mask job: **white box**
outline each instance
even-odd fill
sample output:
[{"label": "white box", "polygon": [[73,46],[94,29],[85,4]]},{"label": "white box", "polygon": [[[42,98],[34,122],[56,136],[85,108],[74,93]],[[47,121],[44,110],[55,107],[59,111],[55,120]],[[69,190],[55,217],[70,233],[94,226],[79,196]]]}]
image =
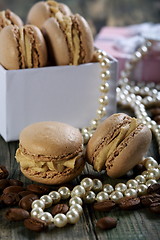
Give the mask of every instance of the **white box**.
[{"label": "white box", "polygon": [[[90,122],[96,115],[96,111],[99,105],[98,103],[98,99],[101,95],[99,89],[101,82],[100,75],[101,69],[99,63],[90,63],[77,66],[59,66],[29,69],[11,70],[6,70],[0,65],[0,133],[5,141],[9,141],[18,140],[20,131],[26,126],[32,123],[40,121],[59,121],[67,123],[79,128],[88,126]],[[111,80],[109,80],[110,86],[110,90],[108,94],[109,98],[109,104],[107,107],[107,117],[115,112],[116,112],[116,91],[117,69],[117,61],[111,57]]]}]

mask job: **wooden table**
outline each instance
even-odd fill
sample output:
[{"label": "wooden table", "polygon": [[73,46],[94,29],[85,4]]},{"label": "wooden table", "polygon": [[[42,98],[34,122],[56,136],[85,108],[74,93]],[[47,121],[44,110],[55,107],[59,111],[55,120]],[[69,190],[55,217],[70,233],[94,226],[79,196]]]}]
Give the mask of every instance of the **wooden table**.
[{"label": "wooden table", "polygon": [[[4,219],[4,214],[7,209],[0,209],[0,239],[5,240],[22,240],[28,239],[32,240],[36,239],[40,240],[41,239],[45,240],[52,239],[61,240],[66,239],[70,240],[74,239],[79,240],[88,240],[86,239],[95,240],[100,240],[107,239],[112,240],[117,240],[121,239],[126,240],[156,240],[160,239],[160,216],[153,213],[146,209],[135,210],[130,211],[114,210],[109,213],[105,212],[100,212],[94,211],[91,205],[84,205],[84,210],[83,214],[80,218],[79,222],[75,225],[68,225],[63,228],[53,228],[46,232],[38,233],[32,232],[28,230],[24,227],[22,222],[10,222]],[[10,173],[10,178],[15,178],[23,181],[25,185],[32,182],[22,175],[19,169],[19,165],[17,163],[15,159],[15,152],[18,146],[18,142],[14,142],[6,143],[0,136],[0,164],[5,165]],[[108,215],[114,217],[118,219],[117,227],[107,231],[101,230],[95,226],[97,219]],[[85,168],[84,173],[90,173],[98,177],[101,175],[101,177],[105,183],[110,183],[114,184],[120,181],[108,179],[105,173],[100,174],[100,175],[94,172],[91,167],[87,165]],[[157,150],[157,146],[153,139],[148,155],[149,156],[153,156],[157,161],[159,156]],[[78,185],[79,179],[75,179],[76,182]]]}]

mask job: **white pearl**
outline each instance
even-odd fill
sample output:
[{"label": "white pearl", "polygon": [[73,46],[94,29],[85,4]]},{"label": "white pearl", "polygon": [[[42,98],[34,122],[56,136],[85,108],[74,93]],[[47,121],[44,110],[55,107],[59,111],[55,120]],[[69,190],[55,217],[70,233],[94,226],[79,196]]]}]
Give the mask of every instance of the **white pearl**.
[{"label": "white pearl", "polygon": [[131,196],[136,197],[137,195],[137,190],[132,188],[127,189],[124,193],[124,195],[130,197]]},{"label": "white pearl", "polygon": [[72,197],[69,201],[69,206],[77,204],[82,205],[83,203],[81,198],[77,196]]},{"label": "white pearl", "polygon": [[146,183],[146,184],[148,187],[153,184],[154,184],[158,182],[154,179],[149,179]]},{"label": "white pearl", "polygon": [[47,208],[51,206],[53,202],[51,197],[48,195],[44,195],[39,199],[43,201],[44,201],[45,205],[45,208]]},{"label": "white pearl", "polygon": [[98,202],[102,202],[108,199],[109,199],[109,197],[108,193],[107,193],[103,191],[101,192],[99,192],[96,197],[96,201]]},{"label": "white pearl", "polygon": [[67,219],[66,215],[61,213],[57,214],[56,214],[53,219],[54,225],[58,227],[64,227],[67,223],[68,222]]},{"label": "white pearl", "polygon": [[71,192],[71,197],[77,196],[80,197],[84,197],[86,192],[84,187],[80,185],[76,185],[78,186],[75,186]]},{"label": "white pearl", "polygon": [[118,191],[122,192],[123,193],[127,188],[126,184],[122,183],[119,183],[115,185],[115,190]]},{"label": "white pearl", "polygon": [[93,185],[92,190],[96,192],[101,191],[103,186],[101,181],[98,179],[93,179]]},{"label": "white pearl", "polygon": [[32,203],[31,207],[34,208],[38,208],[38,207],[44,210],[45,206],[45,205],[44,201],[37,199],[39,200],[34,200]]},{"label": "white pearl", "polygon": [[100,91],[103,93],[107,93],[109,90],[109,84],[107,83],[103,83],[105,84],[101,84],[100,87]]},{"label": "white pearl", "polygon": [[152,158],[153,157],[149,157],[144,160],[145,162],[144,167],[145,165],[146,169],[149,169],[153,167],[157,167],[158,165],[157,161]]},{"label": "white pearl", "polygon": [[100,64],[102,68],[109,68],[111,63],[110,64],[110,60],[108,58],[104,58],[101,62]]},{"label": "white pearl", "polygon": [[108,103],[108,96],[106,95],[99,98],[99,103],[103,105],[107,105]]},{"label": "white pearl", "polygon": [[138,196],[140,196],[146,194],[147,192],[148,187],[144,184],[140,184],[137,188],[137,192]]},{"label": "white pearl", "polygon": [[84,202],[87,203],[93,203],[95,201],[96,195],[93,191],[88,191],[84,197],[83,198]]},{"label": "white pearl", "polygon": [[153,169],[149,169],[148,172],[148,179],[154,179],[158,180],[160,177],[160,172],[158,168],[151,168]]},{"label": "white pearl", "polygon": [[110,72],[111,71],[107,70],[101,73],[101,79],[105,81],[109,79],[110,79],[110,75],[111,77]]},{"label": "white pearl", "polygon": [[135,188],[133,189],[137,188],[138,184],[138,182],[134,179],[130,179],[132,180],[128,180],[126,184],[128,188]]},{"label": "white pearl", "polygon": [[147,180],[148,176],[148,171],[146,170],[142,172],[142,174]]},{"label": "white pearl", "polygon": [[93,119],[94,120],[91,120],[90,126],[93,130],[94,129],[96,128],[98,124],[98,120],[97,119]]},{"label": "white pearl", "polygon": [[103,191],[108,193],[109,194],[113,192],[114,190],[113,186],[109,184],[104,184],[103,189]]},{"label": "white pearl", "polygon": [[144,176],[143,175],[139,175],[135,177],[135,180],[139,183],[137,184],[142,184],[146,182],[146,180]]},{"label": "white pearl", "polygon": [[116,202],[117,201],[123,197],[123,193],[119,191],[113,191],[109,196],[110,199]]},{"label": "white pearl", "polygon": [[106,107],[101,107],[97,110],[97,114],[102,117],[105,116],[106,112]]},{"label": "white pearl", "polygon": [[52,199],[53,203],[54,204],[58,203],[61,199],[61,197],[60,193],[57,192],[57,191],[53,191],[49,193],[49,195]]},{"label": "white pearl", "polygon": [[74,211],[76,210],[72,211],[74,210],[69,210],[66,214],[67,219],[68,223],[73,224],[77,223],[80,217],[78,213],[79,212]]},{"label": "white pearl", "polygon": [[84,144],[87,144],[90,138],[90,134],[89,133],[85,133],[83,134]]},{"label": "white pearl", "polygon": [[38,207],[34,208],[33,208],[30,214],[31,214],[32,217],[39,217],[37,216],[41,213],[43,213],[43,212],[42,208]]},{"label": "white pearl", "polygon": [[91,178],[85,178],[81,181],[80,185],[81,183],[81,187],[82,186],[86,189],[84,190],[88,190],[88,191],[92,189],[93,185],[93,182]]},{"label": "white pearl", "polygon": [[65,187],[60,187],[58,190],[59,194],[60,192],[61,198],[62,199],[68,199],[70,196],[70,192],[69,188],[64,186]]},{"label": "white pearl", "polygon": [[52,215],[48,212],[42,212],[44,213],[40,213],[38,216],[38,218],[48,223],[50,223],[54,220],[53,219]]},{"label": "white pearl", "polygon": [[81,215],[83,213],[83,209],[81,205],[79,204],[73,204],[75,205],[71,205],[70,210],[75,210],[76,211]]}]

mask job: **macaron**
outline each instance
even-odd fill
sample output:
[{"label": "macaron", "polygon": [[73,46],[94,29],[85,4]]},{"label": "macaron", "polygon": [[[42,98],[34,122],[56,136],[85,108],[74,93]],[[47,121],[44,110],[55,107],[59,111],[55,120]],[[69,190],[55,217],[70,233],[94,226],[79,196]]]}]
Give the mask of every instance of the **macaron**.
[{"label": "macaron", "polygon": [[41,1],[36,3],[35,3],[31,8],[28,13],[27,18],[27,23],[35,25],[41,29],[41,28],[43,24],[47,19],[51,17],[55,17],[56,12],[57,13],[60,13],[68,16],[72,14],[72,13],[69,7],[65,4],[56,2],[57,1]]},{"label": "macaron", "polygon": [[21,26],[23,26],[23,23],[20,17],[13,12],[8,9],[6,10],[0,11],[0,32],[5,26],[12,25],[16,25],[20,27]]},{"label": "macaron", "polygon": [[7,26],[1,30],[0,35],[0,64],[5,68],[9,70],[17,69],[32,68],[42,67],[47,65],[48,58],[47,53],[47,49],[45,40],[42,33],[41,32],[38,27],[31,25],[25,25],[21,27],[10,25],[11,26]]},{"label": "macaron", "polygon": [[118,113],[112,115],[103,121],[97,128],[93,135],[90,139],[87,145],[86,152],[86,160],[92,165],[95,170],[99,172],[102,170],[106,169],[107,175],[111,177],[116,178],[120,177],[124,175],[136,165],[142,161],[144,156],[147,152],[151,141],[152,135],[150,129],[145,125],[141,123],[138,119],[131,117],[126,114],[122,113]]},{"label": "macaron", "polygon": [[55,14],[55,17],[50,18],[46,20],[42,27],[42,31],[46,40],[49,50],[51,62],[55,61],[57,65],[77,65],[90,62],[92,61],[94,51],[93,42],[93,38],[91,30],[88,23],[83,17],[78,14],[73,15],[69,16],[65,16],[62,14]]},{"label": "macaron", "polygon": [[19,141],[19,147],[16,152],[16,159],[20,164],[20,168],[23,174],[28,178],[32,180],[40,183],[52,185],[53,184],[60,184],[68,182],[77,177],[82,172],[85,163],[83,153],[83,140],[82,135],[78,129],[64,123],[51,121],[41,122],[35,123],[24,128],[20,134]]}]

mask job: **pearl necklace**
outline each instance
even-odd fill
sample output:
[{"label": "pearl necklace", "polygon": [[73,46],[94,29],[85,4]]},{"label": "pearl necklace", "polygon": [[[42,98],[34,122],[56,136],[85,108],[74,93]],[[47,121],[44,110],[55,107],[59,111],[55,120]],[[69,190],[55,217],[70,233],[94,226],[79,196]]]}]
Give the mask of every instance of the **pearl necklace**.
[{"label": "pearl necklace", "polygon": [[[98,179],[84,178],[80,183],[80,185],[75,186],[71,192],[69,188],[64,186],[59,188],[58,191],[51,191],[48,195],[44,195],[38,200],[33,201],[32,206],[31,217],[35,217],[40,219],[44,221],[48,224],[53,224],[58,227],[63,227],[68,224],[66,223],[73,224],[77,223],[83,211],[82,204],[85,203],[93,203],[94,201],[101,202],[106,201],[104,200],[110,199],[116,202],[120,199],[126,196],[133,196],[131,197],[141,196],[147,193],[148,187],[158,182],[160,175],[160,165],[158,165],[157,161],[151,157],[147,157],[143,162],[146,169],[142,174],[135,177],[135,179],[131,179],[124,183],[117,183],[114,188],[111,184],[104,184]],[[70,199],[69,202],[69,206],[70,206],[69,210],[66,214],[60,213],[57,214],[53,217],[51,213],[47,212],[44,212],[44,209],[52,206],[52,204],[56,204],[60,202],[61,199],[64,200]]]}]

